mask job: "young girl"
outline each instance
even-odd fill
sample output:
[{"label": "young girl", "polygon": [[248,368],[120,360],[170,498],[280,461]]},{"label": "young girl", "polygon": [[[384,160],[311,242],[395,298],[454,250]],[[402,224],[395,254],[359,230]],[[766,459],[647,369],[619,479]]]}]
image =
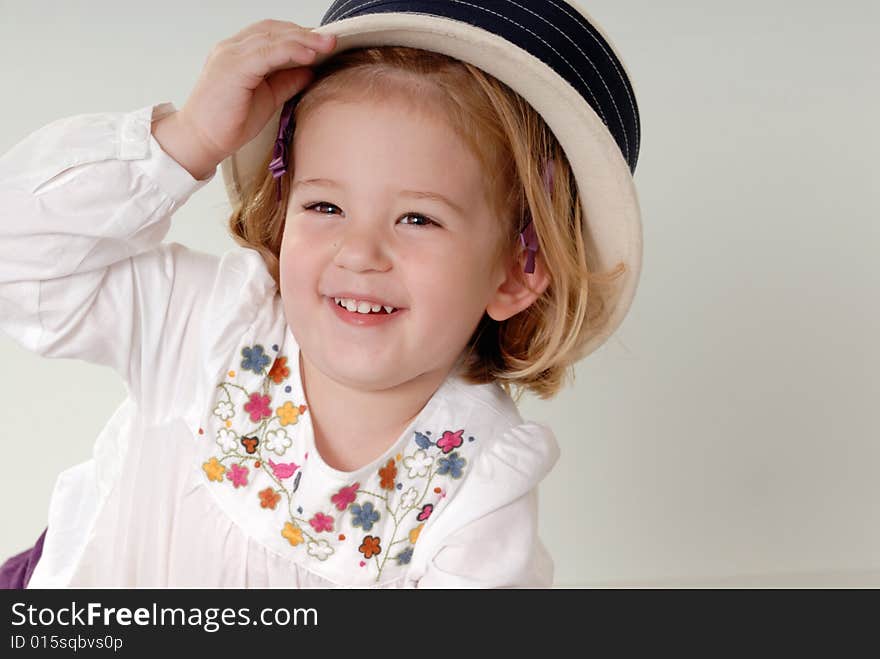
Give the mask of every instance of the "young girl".
[{"label": "young girl", "polygon": [[[622,319],[634,291],[640,256],[637,207],[620,135],[637,143],[637,114],[619,132],[594,138],[600,157],[613,164],[594,171],[599,201],[583,202],[584,154],[576,174],[557,134],[580,134],[585,126],[551,129],[530,101],[481,68],[440,51],[476,43],[469,34],[500,45],[500,25],[441,12],[462,3],[435,3],[436,15],[348,11],[337,1],[322,20],[323,34],[285,21],[262,21],[217,44],[183,109],[164,102],[131,112],[86,114],[55,121],[26,137],[0,159],[0,328],[21,345],[45,357],[78,358],[112,367],[124,380],[130,393],[96,440],[93,459],[61,473],[53,493],[41,552],[16,555],[4,568],[13,587],[105,586],[294,587],[547,587],[553,583],[553,562],[537,533],[537,489],[560,455],[552,430],[521,418],[515,403],[526,389],[545,399],[560,391],[573,364],[604,341]],[[233,209],[229,227],[240,247],[219,258],[164,241],[174,212],[213,178],[221,162]],[[628,245],[629,263],[602,269],[614,240]],[[429,45],[416,50],[401,35],[409,30]],[[498,56],[487,47],[485,68]],[[518,43],[523,56],[536,46]]]}]

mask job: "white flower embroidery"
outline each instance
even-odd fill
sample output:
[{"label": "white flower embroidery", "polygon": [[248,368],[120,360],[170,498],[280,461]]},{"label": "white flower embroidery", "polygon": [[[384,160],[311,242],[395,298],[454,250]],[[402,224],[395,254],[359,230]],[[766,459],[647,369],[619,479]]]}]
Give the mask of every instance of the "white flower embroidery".
[{"label": "white flower embroidery", "polygon": [[401,507],[405,509],[407,508],[411,508],[415,502],[418,496],[418,493],[415,487],[411,487],[401,496]]},{"label": "white flower embroidery", "polygon": [[292,440],[283,429],[266,432],[264,443],[265,448],[274,452],[279,456],[283,455],[287,448],[292,445]]},{"label": "white flower embroidery", "polygon": [[307,546],[308,554],[316,557],[321,561],[326,560],[328,556],[334,552],[334,550],[325,539],[321,539],[316,542],[314,541],[308,541]]},{"label": "white flower embroidery", "polygon": [[223,420],[226,420],[234,416],[234,408],[231,402],[225,401],[220,401],[213,411],[213,414]]},{"label": "white flower embroidery", "polygon": [[238,442],[235,433],[231,430],[223,428],[219,430],[217,434],[216,442],[225,453],[230,453],[236,450],[238,446]]},{"label": "white flower embroidery", "polygon": [[408,475],[409,479],[426,476],[429,468],[432,464],[434,459],[427,454],[425,450],[419,449],[411,456],[407,456],[403,461],[405,466],[409,471]]}]

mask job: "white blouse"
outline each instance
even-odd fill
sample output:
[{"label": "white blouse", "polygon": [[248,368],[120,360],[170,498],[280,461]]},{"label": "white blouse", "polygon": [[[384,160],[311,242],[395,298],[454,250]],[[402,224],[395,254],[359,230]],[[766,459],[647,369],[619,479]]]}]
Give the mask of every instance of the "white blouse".
[{"label": "white blouse", "polygon": [[550,587],[554,565],[537,532],[537,486],[558,460],[559,448],[549,427],[523,421],[512,399],[497,385],[470,385],[453,372],[390,449],[374,462],[348,473],[328,466],[315,449],[311,419],[299,374],[299,348],[285,320],[278,288],[257,251],[239,246],[218,257],[163,241],[175,211],[216,174],[199,182],[162,149],[151,133],[151,122],[177,109],[169,102],[126,113],[94,113],[59,119],[28,135],[0,158],[0,329],[27,350],[49,358],[75,358],[111,367],[124,379],[129,394],[97,438],[91,459],[61,472],[51,497],[43,553],[27,587]]}]

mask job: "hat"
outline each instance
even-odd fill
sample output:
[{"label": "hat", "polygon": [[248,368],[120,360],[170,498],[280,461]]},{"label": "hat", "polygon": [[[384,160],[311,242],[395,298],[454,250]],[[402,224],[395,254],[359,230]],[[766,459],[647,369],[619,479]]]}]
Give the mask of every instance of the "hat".
[{"label": "hat", "polygon": [[[641,214],[633,178],[639,154],[640,122],[635,93],[624,65],[608,36],[578,4],[569,0],[335,0],[314,32],[335,34],[338,42],[332,53],[318,53],[311,67],[345,50],[375,46],[403,46],[442,53],[471,64],[500,80],[525,99],[544,120],[563,149],[574,174],[586,226],[585,239],[596,254],[595,267],[602,271],[612,270],[621,260],[627,267],[607,302],[608,320],[584,346],[581,357],[597,349],[619,327],[634,298],[641,270],[642,254]],[[257,136],[223,161],[221,168],[228,196],[234,208],[241,202],[241,192],[266,174],[261,169],[278,136],[283,109],[279,109]]]}]

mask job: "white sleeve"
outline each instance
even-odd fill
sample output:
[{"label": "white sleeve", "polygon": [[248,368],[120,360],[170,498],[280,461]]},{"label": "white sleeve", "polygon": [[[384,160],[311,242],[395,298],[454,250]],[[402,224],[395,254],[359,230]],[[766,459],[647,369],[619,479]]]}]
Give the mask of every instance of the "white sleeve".
[{"label": "white sleeve", "polygon": [[152,135],[151,122],[177,110],[168,102],[131,112],[83,114],[57,120],[33,132],[0,157],[0,329],[27,350],[49,358],[74,358],[111,367],[123,378],[130,393],[147,412],[158,417],[173,413],[176,400],[186,400],[186,357],[194,353],[202,297],[211,287],[219,257],[190,250],[176,243],[161,243],[170,228],[172,214],[216,174],[198,182],[163,150]]},{"label": "white sleeve", "polygon": [[538,484],[552,468],[559,456],[559,448],[552,431],[544,425],[528,422],[508,430],[478,455],[468,481],[433,525],[416,544],[416,560],[412,577],[419,588],[551,588],[553,581],[553,561],[538,534]]}]

